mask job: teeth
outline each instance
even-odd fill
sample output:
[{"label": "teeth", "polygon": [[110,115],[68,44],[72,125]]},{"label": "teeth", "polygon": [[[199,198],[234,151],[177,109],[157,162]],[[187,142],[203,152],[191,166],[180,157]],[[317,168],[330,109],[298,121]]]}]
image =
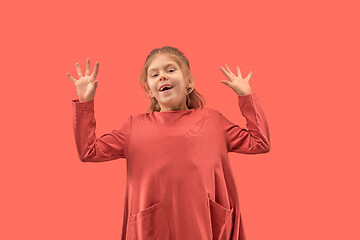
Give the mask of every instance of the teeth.
[{"label": "teeth", "polygon": [[160,91],[161,91],[166,87],[172,88],[172,86],[165,86],[161,88]]}]

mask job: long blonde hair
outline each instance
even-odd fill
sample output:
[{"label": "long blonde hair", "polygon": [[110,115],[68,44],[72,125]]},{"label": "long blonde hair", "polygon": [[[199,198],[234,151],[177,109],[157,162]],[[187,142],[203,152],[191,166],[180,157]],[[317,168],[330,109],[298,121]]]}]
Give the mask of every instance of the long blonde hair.
[{"label": "long blonde hair", "polygon": [[[149,66],[154,58],[158,54],[166,54],[176,62],[180,67],[186,79],[191,79],[192,82],[194,79],[190,69],[189,61],[179,49],[172,47],[168,46],[164,46],[160,48],[153,49],[147,57],[144,65],[141,70],[140,79],[140,84],[147,94],[149,94],[149,88],[147,79],[148,79],[147,71]],[[186,104],[188,109],[203,108],[205,104],[204,96],[197,92],[194,86],[192,91],[186,96]],[[151,98],[151,104],[146,113],[155,111],[160,112],[161,109],[155,97],[148,96],[148,98]]]}]

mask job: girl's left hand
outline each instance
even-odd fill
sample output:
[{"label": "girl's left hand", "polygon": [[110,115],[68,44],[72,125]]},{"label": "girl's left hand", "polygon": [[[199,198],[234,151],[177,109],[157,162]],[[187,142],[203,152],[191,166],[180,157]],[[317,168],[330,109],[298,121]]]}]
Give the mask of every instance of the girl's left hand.
[{"label": "girl's left hand", "polygon": [[220,67],[220,68],[225,75],[230,81],[220,81],[231,88],[240,96],[246,95],[252,93],[249,83],[250,78],[252,74],[252,71],[250,71],[250,72],[246,78],[242,78],[241,71],[240,73],[240,69],[237,65],[237,72],[238,76],[234,75],[231,71],[227,64],[225,64],[226,69],[225,69],[222,67]]}]

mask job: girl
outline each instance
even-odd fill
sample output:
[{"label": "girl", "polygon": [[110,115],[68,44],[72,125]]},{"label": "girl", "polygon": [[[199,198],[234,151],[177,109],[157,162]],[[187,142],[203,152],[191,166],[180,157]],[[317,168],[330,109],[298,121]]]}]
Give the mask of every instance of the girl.
[{"label": "girl", "polygon": [[246,240],[240,211],[237,190],[228,158],[228,152],[251,154],[270,152],[269,132],[267,122],[256,95],[251,90],[249,83],[251,73],[244,79],[237,66],[237,77],[226,65],[220,69],[230,81],[221,81],[236,92],[240,111],[247,121],[247,129],[232,123],[217,110],[203,106],[201,95],[196,91],[188,60],[180,50],[166,46],[150,52],[141,73],[140,82],[151,98],[151,105],[146,113],[132,115],[118,128],[97,138],[95,134],[94,95],[98,84],[96,78],[100,64],[97,61],[93,73],[90,73],[90,59],[87,60],[85,77],[82,73],[78,63],[76,63],[79,80],[74,79],[68,72],[68,76],[76,86],[78,99],[72,100],[73,114],[73,128],[79,159],[84,162],[100,162],[123,158],[127,160],[127,179],[123,219],[122,240],[144,239],[177,240],[231,240]]}]

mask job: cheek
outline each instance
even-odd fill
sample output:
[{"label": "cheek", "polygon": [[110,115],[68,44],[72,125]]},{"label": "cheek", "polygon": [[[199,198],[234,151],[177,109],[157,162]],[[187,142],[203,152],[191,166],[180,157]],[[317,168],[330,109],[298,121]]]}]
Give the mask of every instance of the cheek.
[{"label": "cheek", "polygon": [[154,92],[155,91],[157,91],[156,87],[153,83],[149,82],[151,83],[148,83],[148,86],[150,90]]}]

